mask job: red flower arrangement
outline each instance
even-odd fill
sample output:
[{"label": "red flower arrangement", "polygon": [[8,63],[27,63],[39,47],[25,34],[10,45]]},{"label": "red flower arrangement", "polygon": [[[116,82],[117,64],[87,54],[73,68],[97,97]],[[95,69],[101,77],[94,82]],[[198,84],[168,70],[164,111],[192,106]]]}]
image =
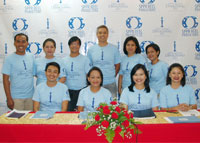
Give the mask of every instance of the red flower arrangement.
[{"label": "red flower arrangement", "polygon": [[140,122],[135,122],[134,118],[133,117],[133,113],[131,112],[126,111],[118,106],[116,101],[112,101],[110,106],[105,103],[100,104],[100,105],[97,109],[98,112],[93,112],[88,115],[88,119],[87,120],[85,129],[87,129],[92,126],[97,125],[98,125],[96,130],[98,136],[105,135],[108,142],[111,143],[113,140],[115,136],[115,134],[119,134],[123,137],[132,138],[132,134],[135,133],[140,133],[140,131],[136,128],[135,124]]}]

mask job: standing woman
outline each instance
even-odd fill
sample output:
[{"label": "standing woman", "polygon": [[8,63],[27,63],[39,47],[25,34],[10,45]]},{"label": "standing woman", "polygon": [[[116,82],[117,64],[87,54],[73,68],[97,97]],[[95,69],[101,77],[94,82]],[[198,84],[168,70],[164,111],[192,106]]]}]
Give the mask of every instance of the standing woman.
[{"label": "standing woman", "polygon": [[122,90],[127,87],[131,84],[131,80],[130,75],[132,68],[137,64],[141,64],[146,65],[146,59],[139,53],[141,53],[141,49],[140,48],[139,43],[136,37],[130,36],[129,38],[128,36],[124,42],[123,50],[125,55],[125,56],[122,57],[122,60],[120,69],[119,73],[118,88],[118,93],[121,94]]},{"label": "standing woman", "polygon": [[54,55],[56,48],[56,43],[53,39],[50,38],[46,39],[43,43],[43,50],[45,54],[45,57],[40,58],[36,59],[36,61],[34,67],[34,73],[37,78],[36,85],[40,85],[39,84],[46,81],[47,80],[45,74],[45,68],[47,64],[48,63],[53,62],[57,62],[60,66],[61,67],[60,74],[59,79],[58,77],[59,82],[64,83],[66,79],[65,76],[64,71],[63,64],[61,60],[61,59],[55,57]]},{"label": "standing woman", "polygon": [[161,110],[176,110],[187,111],[191,109],[197,109],[197,105],[195,99],[195,95],[194,91],[191,86],[187,85],[186,86],[185,77],[185,73],[183,68],[182,65],[181,65],[177,63],[173,63],[169,68],[167,75],[167,86],[161,89],[160,94],[160,104]]},{"label": "standing woman", "polygon": [[77,105],[78,107],[78,111],[95,111],[97,107],[99,107],[100,102],[101,103],[105,103],[109,104],[112,100],[112,96],[109,90],[103,87],[102,88],[103,80],[103,75],[101,71],[98,67],[92,67],[88,73],[87,77],[88,87],[85,88],[81,90],[79,96]]},{"label": "standing woman", "polygon": [[149,64],[149,68],[148,66],[150,82],[150,87],[154,89],[159,95],[161,88],[163,88],[166,84],[166,80],[168,69],[168,64],[164,62],[159,60],[160,50],[159,46],[156,44],[149,44],[146,48],[146,52],[148,59],[152,62],[150,63]]},{"label": "standing woman", "polygon": [[126,105],[124,106],[126,110],[144,110],[149,109],[158,110],[159,103],[158,102],[157,95],[155,91],[149,87],[149,78],[148,73],[144,65],[140,64],[137,64],[132,70],[130,75],[131,77],[131,85],[125,88],[121,94],[120,103]]}]

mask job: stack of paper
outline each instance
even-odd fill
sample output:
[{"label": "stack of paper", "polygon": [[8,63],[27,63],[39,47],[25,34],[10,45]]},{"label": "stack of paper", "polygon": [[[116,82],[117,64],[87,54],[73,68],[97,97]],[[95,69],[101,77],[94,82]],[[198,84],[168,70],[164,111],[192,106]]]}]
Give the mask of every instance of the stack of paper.
[{"label": "stack of paper", "polygon": [[50,111],[37,111],[34,115],[29,118],[34,119],[48,119],[52,118],[55,113],[56,112]]},{"label": "stack of paper", "polygon": [[14,109],[15,110],[13,110],[6,115],[6,117],[11,118],[20,118],[25,116],[31,111],[22,111]]}]

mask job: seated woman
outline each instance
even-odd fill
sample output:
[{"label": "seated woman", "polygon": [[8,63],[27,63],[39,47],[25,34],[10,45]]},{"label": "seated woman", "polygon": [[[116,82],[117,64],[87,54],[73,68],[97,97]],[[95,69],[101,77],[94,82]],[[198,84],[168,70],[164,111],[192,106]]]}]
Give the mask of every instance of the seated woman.
[{"label": "seated woman", "polygon": [[177,63],[173,63],[169,68],[167,76],[167,81],[166,84],[168,85],[161,89],[160,94],[160,104],[161,110],[176,110],[187,111],[191,109],[196,109],[197,107],[195,99],[195,95],[194,91],[191,86],[187,85],[185,85],[185,74],[182,65],[181,65]]},{"label": "seated woman", "polygon": [[48,110],[56,112],[57,111],[67,111],[68,101],[70,101],[69,95],[68,94],[68,90],[67,86],[59,82],[57,82],[57,78],[59,77],[60,71],[60,67],[58,63],[54,62],[51,62],[47,64],[45,69],[45,73],[47,80],[47,81],[40,84],[36,87],[35,92],[33,96],[34,106],[34,111],[38,111],[39,110],[43,111]]},{"label": "seated woman", "polygon": [[77,104],[78,108],[78,111],[95,111],[97,107],[99,107],[100,102],[101,103],[105,103],[109,104],[112,100],[112,96],[109,90],[106,89],[102,87],[103,79],[103,75],[101,71],[98,67],[92,67],[88,73],[87,78],[87,83],[89,86],[81,90],[79,96]]},{"label": "seated woman", "polygon": [[157,95],[155,91],[149,87],[149,78],[148,73],[144,65],[140,64],[137,64],[132,70],[130,76],[131,74],[131,85],[126,88],[123,90],[121,95],[120,102],[124,106],[126,110],[144,110],[149,109],[158,110],[159,103],[158,102]]},{"label": "seated woman", "polygon": [[159,94],[161,89],[166,85],[166,80],[168,69],[168,64],[160,60],[159,61],[160,50],[159,46],[156,44],[149,44],[146,48],[146,52],[148,59],[152,62],[149,64],[148,71],[149,69],[150,86],[152,88]]}]

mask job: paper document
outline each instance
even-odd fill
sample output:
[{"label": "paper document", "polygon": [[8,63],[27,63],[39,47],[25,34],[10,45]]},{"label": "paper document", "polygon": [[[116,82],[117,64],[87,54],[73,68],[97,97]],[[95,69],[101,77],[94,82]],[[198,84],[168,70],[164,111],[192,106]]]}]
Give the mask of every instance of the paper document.
[{"label": "paper document", "polygon": [[178,111],[184,116],[200,116],[200,112],[194,109],[187,111]]},{"label": "paper document", "polygon": [[16,118],[17,119],[25,116],[31,111],[22,111],[14,109],[15,110],[13,110],[6,115],[6,117],[11,118]]}]

